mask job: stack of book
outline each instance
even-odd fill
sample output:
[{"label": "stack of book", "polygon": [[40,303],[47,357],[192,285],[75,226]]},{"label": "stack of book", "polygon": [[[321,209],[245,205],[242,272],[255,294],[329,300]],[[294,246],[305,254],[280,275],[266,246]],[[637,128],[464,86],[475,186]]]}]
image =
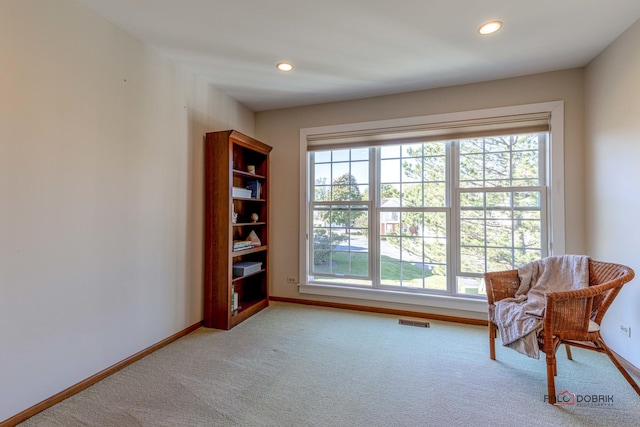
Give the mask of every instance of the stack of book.
[{"label": "stack of book", "polygon": [[234,241],[233,244],[233,251],[239,251],[247,249],[250,249],[254,247],[251,241]]},{"label": "stack of book", "polygon": [[233,277],[240,277],[259,272],[262,268],[262,262],[239,262],[233,264]]}]

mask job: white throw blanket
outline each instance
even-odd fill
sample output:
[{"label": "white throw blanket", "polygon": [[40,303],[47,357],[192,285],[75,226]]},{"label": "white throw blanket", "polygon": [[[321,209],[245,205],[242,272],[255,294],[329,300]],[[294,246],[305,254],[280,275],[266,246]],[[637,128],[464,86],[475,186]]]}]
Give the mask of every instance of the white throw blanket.
[{"label": "white throw blanket", "polygon": [[499,329],[503,344],[530,357],[539,358],[539,349],[537,337],[543,326],[543,320],[545,305],[545,292],[573,290],[588,287],[589,280],[588,257],[581,255],[564,255],[560,256],[549,257],[523,265],[518,270],[520,285],[514,298],[507,298],[496,302],[492,317]]}]

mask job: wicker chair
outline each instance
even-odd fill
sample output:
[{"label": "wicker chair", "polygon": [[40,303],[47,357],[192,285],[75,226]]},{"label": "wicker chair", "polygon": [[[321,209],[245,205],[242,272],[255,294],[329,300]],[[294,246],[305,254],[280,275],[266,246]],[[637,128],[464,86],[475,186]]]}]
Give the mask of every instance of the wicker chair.
[{"label": "wicker chair", "polygon": [[[540,349],[546,355],[548,395],[549,403],[556,404],[556,396],[554,378],[557,374],[555,353],[561,344],[565,344],[568,360],[572,359],[569,345],[605,353],[637,393],[640,395],[640,387],[618,361],[604,342],[599,330],[599,326],[607,310],[624,284],[632,280],[635,274],[631,268],[617,264],[589,260],[589,288],[569,291],[547,293],[543,328],[538,337]],[[519,286],[518,270],[485,273],[485,279],[488,302],[491,313],[495,302],[514,295]],[[490,358],[495,360],[495,342],[498,332],[497,325],[489,320]]]}]

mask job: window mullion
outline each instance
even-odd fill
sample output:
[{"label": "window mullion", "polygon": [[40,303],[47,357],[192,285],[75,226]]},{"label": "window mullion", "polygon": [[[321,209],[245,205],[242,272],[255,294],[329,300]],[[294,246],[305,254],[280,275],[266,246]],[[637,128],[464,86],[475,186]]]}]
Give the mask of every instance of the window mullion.
[{"label": "window mullion", "polygon": [[381,179],[380,168],[380,147],[372,147],[370,150],[370,164],[369,173],[371,185],[370,186],[370,202],[371,212],[369,224],[370,270],[370,275],[372,279],[372,288],[379,288],[381,283],[380,276],[380,213],[379,209],[380,205],[380,183]]},{"label": "window mullion", "polygon": [[447,194],[448,199],[447,203],[450,209],[448,228],[449,239],[448,240],[448,251],[447,255],[448,259],[447,284],[447,288],[449,292],[456,293],[457,288],[456,284],[458,272],[462,270],[459,262],[460,258],[459,231],[460,220],[459,189],[459,170],[460,166],[459,161],[459,141],[449,141],[447,144],[447,165],[449,166]]}]

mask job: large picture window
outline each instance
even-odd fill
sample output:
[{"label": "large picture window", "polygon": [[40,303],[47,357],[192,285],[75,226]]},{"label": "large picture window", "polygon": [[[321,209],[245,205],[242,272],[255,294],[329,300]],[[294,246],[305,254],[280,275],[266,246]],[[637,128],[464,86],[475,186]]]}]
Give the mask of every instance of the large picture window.
[{"label": "large picture window", "polygon": [[449,121],[442,125],[412,126],[407,130],[376,128],[374,132],[345,132],[317,137],[322,143],[308,144],[305,162],[308,198],[305,214],[306,256],[304,276],[308,285],[402,292],[414,295],[436,295],[483,300],[485,293],[483,275],[485,271],[515,268],[523,263],[549,255],[553,238],[549,160],[554,152],[550,148],[550,114],[536,113],[496,118],[460,120],[453,127]]}]

